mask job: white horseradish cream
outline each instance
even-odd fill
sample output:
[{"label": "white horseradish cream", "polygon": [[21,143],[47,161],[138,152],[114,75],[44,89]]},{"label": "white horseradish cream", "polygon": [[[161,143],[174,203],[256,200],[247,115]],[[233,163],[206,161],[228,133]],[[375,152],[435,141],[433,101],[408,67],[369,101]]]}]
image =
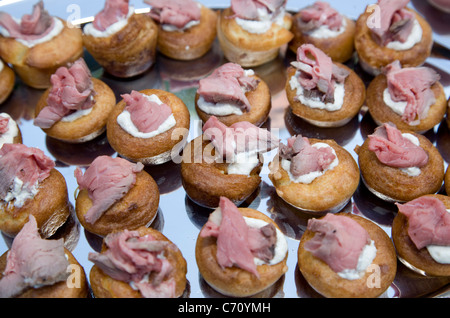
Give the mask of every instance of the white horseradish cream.
[{"label": "white horseradish cream", "polygon": [[2,71],[4,67],[4,63],[0,60],[0,73]]},{"label": "white horseradish cream", "polygon": [[[139,138],[143,138],[145,139],[153,137],[162,133],[168,130],[176,125],[176,121],[173,114],[170,115],[156,130],[146,133],[139,131],[137,127],[134,124],[131,119],[131,114],[125,110],[117,117],[117,121],[121,128],[134,137]],[[149,101],[157,103],[159,105],[163,104],[161,100],[154,94],[147,96],[149,95],[144,95]]]},{"label": "white horseradish cream", "polygon": [[345,87],[344,83],[334,83],[334,103],[326,103],[318,98],[306,98],[304,95],[304,89],[299,82],[297,78],[299,75],[299,71],[296,71],[295,75],[290,78],[289,83],[291,89],[296,91],[296,94],[301,103],[311,108],[323,109],[329,111],[335,111],[341,109],[343,105],[344,101],[345,91]]},{"label": "white horseradish cream", "polygon": [[[438,263],[443,264],[450,264],[450,246],[449,246],[428,245],[426,247],[429,253],[433,259],[434,260]],[[450,213],[450,209],[447,209],[447,212]]]},{"label": "white horseradish cream", "polygon": [[285,9],[280,10],[280,12],[275,17],[273,13],[266,12],[268,11],[263,8],[257,9],[259,20],[248,20],[239,18],[235,18],[236,23],[243,29],[248,32],[254,34],[262,34],[268,31],[271,27],[273,22],[274,23],[281,26],[285,25],[284,24]]},{"label": "white horseradish cream", "polygon": [[[60,19],[53,17],[54,23],[54,25],[51,31],[43,37],[33,40],[16,39],[17,41],[30,48],[34,47],[36,45],[49,41],[61,33],[61,32],[64,28],[64,24],[63,23]],[[9,33],[5,28],[1,27],[0,28],[0,34],[5,37],[9,37]],[[19,25],[21,23],[21,19],[13,18]]]},{"label": "white horseradish cream", "polygon": [[359,256],[356,268],[354,269],[345,269],[337,274],[341,277],[348,280],[353,280],[358,279],[364,276],[366,272],[368,267],[372,264],[373,261],[376,256],[377,250],[375,244],[373,240],[371,240],[370,243],[365,245]]},{"label": "white horseradish cream", "polygon": [[390,42],[385,46],[388,48],[393,49],[399,51],[411,49],[413,46],[421,41],[423,32],[421,27],[417,19],[414,19],[413,23],[413,27],[410,34],[405,42],[395,41]]},{"label": "white horseradish cream", "polygon": [[[192,27],[200,24],[200,20],[193,20],[189,22],[184,26],[185,27],[179,28],[170,24],[162,24],[162,28],[164,31],[171,32],[182,32]],[[200,3],[197,3],[197,5],[201,10],[201,6],[202,7]],[[186,46],[186,50],[190,49],[188,48],[190,47]]]},{"label": "white horseradish cream", "polygon": [[317,142],[311,146],[318,149],[320,148],[327,147],[331,148],[332,152],[335,156],[335,158],[331,164],[323,171],[314,171],[297,177],[293,176],[291,172],[290,173],[291,161],[283,158],[281,161],[281,167],[288,173],[289,177],[292,182],[297,183],[309,184],[319,177],[323,175],[326,171],[331,170],[339,164],[339,160],[336,154],[334,149],[326,143]]},{"label": "white horseradish cream", "polygon": [[38,181],[30,187],[26,186],[21,179],[15,177],[11,190],[7,194],[3,200],[9,203],[14,200],[14,206],[18,208],[22,207],[28,199],[32,199],[36,195],[38,191]]},{"label": "white horseradish cream", "polygon": [[347,22],[345,18],[342,18],[342,23],[338,30],[334,30],[330,29],[328,25],[322,25],[319,27],[310,31],[306,32],[305,33],[309,36],[319,39],[329,38],[333,38],[345,32],[347,26]]},{"label": "white horseradish cream", "polygon": [[6,143],[13,143],[13,139],[18,135],[18,129],[16,124],[9,114],[5,113],[0,113],[0,117],[5,117],[9,118],[7,129],[7,130],[4,134],[0,134],[0,148]]},{"label": "white horseradish cream", "polygon": [[97,30],[94,26],[93,23],[89,23],[84,26],[83,32],[87,35],[88,35],[99,38],[108,37],[116,33],[126,26],[128,24],[128,20],[130,16],[134,13],[134,7],[130,5],[129,10],[127,16],[124,18],[119,20],[105,29],[104,31]]}]

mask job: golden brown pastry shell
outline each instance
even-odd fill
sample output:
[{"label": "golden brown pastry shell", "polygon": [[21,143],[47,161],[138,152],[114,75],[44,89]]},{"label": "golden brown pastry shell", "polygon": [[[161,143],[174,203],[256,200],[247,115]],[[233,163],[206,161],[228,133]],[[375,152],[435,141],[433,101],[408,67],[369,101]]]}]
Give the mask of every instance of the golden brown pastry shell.
[{"label": "golden brown pastry shell", "polygon": [[355,43],[355,49],[359,55],[360,62],[365,70],[374,75],[380,74],[381,68],[398,59],[403,67],[412,67],[422,65],[429,56],[430,56],[433,42],[432,37],[432,29],[425,19],[412,9],[406,8],[414,13],[417,20],[421,27],[423,32],[421,41],[412,47],[411,49],[399,51],[378,45],[373,39],[369,28],[366,22],[368,18],[373,12],[367,9],[364,13],[360,15],[356,22]]},{"label": "golden brown pastry shell", "polygon": [[214,162],[212,158],[215,156],[215,150],[209,140],[203,140],[203,134],[189,143],[184,150],[181,166],[181,174],[183,186],[188,196],[199,205],[211,208],[216,208],[219,204],[220,196],[226,197],[238,206],[257,189],[261,181],[260,173],[262,166],[262,162],[251,171],[250,175],[227,174],[228,163],[225,162],[221,163]]},{"label": "golden brown pastry shell", "polygon": [[[87,115],[79,118],[71,122],[67,122],[59,121],[49,128],[43,129],[44,132],[49,136],[56,139],[71,143],[85,142],[93,139],[105,131],[106,124],[109,114],[116,105],[116,99],[113,91],[102,81],[96,78],[92,78],[94,90],[96,94],[94,97],[94,104],[91,112]],[[47,99],[51,89],[51,88],[46,90],[38,101],[35,110],[35,117],[47,106]]]},{"label": "golden brown pastry shell", "polygon": [[73,27],[69,27],[65,21],[61,20],[64,25],[63,31],[49,41],[35,45],[34,47],[30,48],[12,38],[7,38],[0,35],[0,56],[6,63],[10,63],[15,71],[24,83],[34,88],[43,89],[50,87],[50,78],[60,66],[64,66],[75,61],[83,55],[83,45],[82,41],[81,30]]},{"label": "golden brown pastry shell", "polygon": [[29,215],[32,214],[36,219],[37,225],[42,238],[47,238],[53,235],[59,227],[63,225],[72,211],[72,207],[68,199],[68,195],[66,182],[62,174],[57,169],[52,169],[49,176],[40,183],[38,187],[39,190],[33,199],[28,199],[21,208],[17,208],[12,204],[8,205],[3,201],[0,202],[0,229],[6,236],[15,237],[29,220]]},{"label": "golden brown pastry shell", "polygon": [[[3,62],[3,68],[0,72],[0,104],[2,104],[10,95],[13,90],[15,83],[15,74],[13,70],[7,65]],[[2,63],[1,60],[0,63]]]},{"label": "golden brown pastry shell", "polygon": [[422,135],[409,131],[402,131],[403,133],[407,132],[413,135],[419,139],[420,146],[426,151],[429,157],[428,163],[424,166],[420,168],[421,172],[419,176],[412,177],[403,172],[399,169],[385,165],[379,161],[375,153],[368,149],[369,139],[365,140],[362,146],[356,146],[355,151],[358,155],[358,161],[362,179],[366,185],[372,192],[381,194],[389,201],[393,201],[404,202],[412,200],[422,195],[436,193],[441,188],[444,176],[444,164],[443,159],[439,152],[427,138]]},{"label": "golden brown pastry shell", "polygon": [[[287,270],[287,252],[283,261],[273,265],[264,264],[257,266],[257,270],[260,276],[259,279],[253,274],[245,270],[235,266],[223,268],[218,264],[217,257],[217,239],[212,237],[202,237],[199,235],[196,242],[195,253],[197,265],[200,273],[207,283],[213,288],[224,295],[236,297],[244,297],[251,296],[268,288],[276,282]],[[279,229],[275,222],[262,213],[256,210],[248,208],[238,208],[243,216],[262,220],[273,225]]]},{"label": "golden brown pastry shell", "polygon": [[442,84],[438,82],[431,86],[431,90],[432,90],[436,99],[435,103],[431,105],[427,115],[425,118],[421,119],[419,125],[411,125],[402,120],[402,116],[394,112],[390,107],[386,105],[383,99],[383,93],[387,86],[387,79],[384,74],[380,74],[372,80],[367,89],[367,97],[366,102],[370,115],[378,125],[385,123],[392,123],[396,125],[396,127],[402,130],[409,130],[419,133],[423,133],[440,123],[445,115],[447,105],[445,93]]},{"label": "golden brown pastry shell", "polygon": [[[259,127],[267,120],[271,109],[271,94],[268,86],[259,76],[252,76],[260,81],[255,90],[250,91],[245,94],[251,106],[251,110],[240,115],[232,114],[231,115],[221,116],[214,115],[217,119],[226,125],[229,126],[237,122],[243,121],[247,121]],[[205,112],[200,109],[197,104],[200,95],[197,92],[195,99],[195,108],[200,119],[205,123],[212,115]]]},{"label": "golden brown pastry shell", "polygon": [[[308,230],[305,231],[300,240],[298,251],[298,266],[300,271],[309,284],[318,292],[324,296],[330,298],[372,298],[377,297],[384,293],[389,287],[395,278],[397,267],[397,259],[394,246],[386,232],[373,222],[360,216],[346,213],[340,213],[337,215],[342,215],[353,219],[366,229],[370,237],[370,239],[374,241],[377,252],[372,264],[377,266],[378,272],[368,269],[363,277],[355,280],[348,280],[341,277],[335,272],[323,261],[316,257],[310,252],[304,249],[305,243],[314,237],[315,232]],[[380,286],[370,284],[375,282],[374,277]]]},{"label": "golden brown pastry shell", "polygon": [[[346,66],[340,63],[334,62],[334,64],[340,68],[346,69],[349,73],[344,83],[345,93],[343,104],[340,110],[330,111],[324,109],[312,108],[303,104],[298,100],[294,100],[297,94],[296,90],[292,90],[290,86],[289,80],[287,80],[285,89],[289,103],[293,113],[297,116],[315,125],[325,127],[339,127],[344,125],[350,121],[355,116],[356,116],[364,103],[366,96],[366,91],[364,83],[355,72]],[[295,75],[296,69],[292,66],[288,68],[287,78],[289,79]]]},{"label": "golden brown pastry shell", "polygon": [[313,37],[307,33],[303,33],[299,27],[298,23],[300,12],[293,16],[293,22],[291,31],[295,36],[289,44],[289,49],[296,54],[298,49],[301,45],[309,43],[312,44],[323,51],[327,55],[335,62],[343,63],[347,61],[352,57],[354,50],[355,22],[347,17],[343,17],[346,22],[346,28],[344,32],[334,37],[322,38]]},{"label": "golden brown pastry shell", "polygon": [[[87,298],[89,295],[89,287],[84,269],[78,262],[69,250],[65,249],[65,254],[70,264],[76,271],[72,270],[73,277],[69,276],[67,280],[62,281],[52,285],[38,288],[30,288],[26,290],[21,294],[15,297],[20,298]],[[7,256],[8,252],[5,252],[0,258],[0,279],[3,279],[3,273],[7,264]],[[72,283],[78,282],[80,283],[79,287],[68,284],[68,281]],[[70,281],[72,278],[77,281]]]},{"label": "golden brown pastry shell", "polygon": [[173,31],[173,32],[163,30],[162,26],[159,24],[158,33],[158,42],[157,40],[158,49],[161,53],[171,58],[178,60],[192,60],[201,57],[209,51],[216,36],[217,14],[216,12],[202,5],[201,8],[201,13],[200,24],[193,26],[182,32]]},{"label": "golden brown pastry shell", "polygon": [[282,26],[273,23],[271,28],[267,32],[260,34],[252,34],[243,29],[236,23],[235,19],[231,18],[234,14],[230,7],[220,11],[218,15],[217,28],[217,36],[225,56],[229,61],[240,64],[244,67],[251,67],[263,64],[276,58],[279,52],[280,47],[287,43],[293,38],[293,34],[289,31],[292,24],[292,17],[288,12],[284,18],[284,25]]},{"label": "golden brown pastry shell", "polygon": [[[392,224],[392,238],[400,260],[408,265],[413,266],[414,270],[427,276],[448,276],[450,279],[450,264],[441,264],[436,262],[429,253],[426,247],[419,250],[411,240],[408,234],[408,218],[400,212],[398,212],[395,217]],[[443,202],[447,209],[450,209],[450,197],[438,194],[425,196],[434,196]]]},{"label": "golden brown pastry shell", "polygon": [[[90,275],[90,282],[93,293],[96,298],[142,298],[141,293],[130,286],[128,282],[116,280],[107,275],[96,265],[91,268]],[[175,297],[181,297],[186,288],[187,281],[186,277],[187,269],[187,263],[178,247],[165,249],[164,255],[175,269],[170,274],[168,279],[174,279],[176,283],[175,292]],[[135,230],[138,231],[140,236],[151,235],[157,240],[162,241],[172,242],[160,232],[151,228],[141,227]],[[102,252],[107,250],[107,246],[103,245]]]},{"label": "golden brown pastry shell", "polygon": [[178,156],[178,147],[182,145],[188,134],[190,125],[190,114],[188,109],[182,100],[172,93],[157,89],[145,89],[138,92],[149,96],[155,94],[164,103],[171,107],[176,123],[176,125],[168,130],[151,138],[138,138],[133,136],[124,130],[117,122],[117,118],[126,107],[125,101],[121,100],[111,112],[107,122],[107,138],[112,148],[122,156],[136,162],[140,161],[146,164],[151,158],[166,154],[167,160],[171,159],[171,151],[177,151],[173,154]]},{"label": "golden brown pastry shell", "polygon": [[148,226],[155,219],[158,209],[160,196],[158,186],[152,177],[143,170],[136,174],[136,181],[134,185],[122,198],[111,205],[96,222],[92,224],[86,221],[85,216],[87,212],[92,205],[92,201],[89,197],[87,189],[80,190],[76,198],[75,205],[76,214],[81,225],[88,231],[101,236],[105,236],[111,232],[125,229],[132,230],[136,229],[142,226]]},{"label": "golden brown pastry shell", "polygon": [[444,179],[445,189],[447,195],[450,196],[450,169],[448,166],[446,172]]},{"label": "golden brown pastry shell", "polygon": [[127,25],[119,31],[108,37],[96,37],[89,35],[83,33],[83,43],[87,50],[102,67],[109,73],[117,77],[124,78],[132,77],[142,73],[149,69],[155,62],[158,29],[156,23],[148,16],[144,14],[134,14],[129,17]]},{"label": "golden brown pastry shell", "polygon": [[322,176],[318,177],[309,184],[297,183],[291,181],[287,171],[281,167],[281,162],[277,154],[275,158],[269,165],[270,172],[269,177],[273,184],[277,193],[283,200],[296,207],[302,210],[316,213],[323,212],[337,212],[336,209],[342,209],[351,197],[358,187],[360,176],[359,170],[357,164],[349,152],[339,145],[333,140],[322,140],[310,138],[310,143],[314,144],[319,142],[328,144],[334,149],[340,163],[334,168],[325,172]]}]

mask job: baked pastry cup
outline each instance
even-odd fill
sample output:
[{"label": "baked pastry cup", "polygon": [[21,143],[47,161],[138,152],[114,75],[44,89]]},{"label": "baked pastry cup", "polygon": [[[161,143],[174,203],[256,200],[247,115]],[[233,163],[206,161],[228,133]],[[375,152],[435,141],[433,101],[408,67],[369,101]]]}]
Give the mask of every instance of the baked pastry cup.
[{"label": "baked pastry cup", "polygon": [[[19,295],[15,296],[17,298],[88,298],[90,294],[89,286],[84,269],[68,249],[64,248],[66,258],[67,258],[73,276],[69,276],[68,279],[49,286],[45,286],[34,288],[29,288]],[[6,267],[8,251],[0,256],[0,279],[2,279],[4,275],[4,271]]]},{"label": "baked pastry cup", "polygon": [[217,28],[217,37],[226,58],[231,62],[239,64],[244,67],[251,67],[261,65],[274,59],[278,56],[281,46],[288,43],[293,38],[293,34],[289,31],[292,24],[292,17],[288,12],[284,17],[283,26],[273,23],[271,28],[263,34],[252,34],[243,29],[238,25],[233,17],[234,14],[230,7],[220,11],[218,15]]},{"label": "baked pastry cup", "polygon": [[[427,248],[418,249],[409,236],[408,231],[409,224],[408,223],[408,218],[402,213],[398,212],[395,217],[392,224],[392,239],[396,249],[398,258],[404,265],[415,272],[425,276],[437,277],[450,276],[450,264],[442,264],[435,261],[431,256]],[[443,202],[447,210],[450,209],[450,197],[439,194],[434,194],[432,195],[424,195],[427,196],[434,197]]]},{"label": "baked pastry cup", "polygon": [[432,34],[432,29],[426,20],[416,12],[409,8],[405,8],[413,13],[419,24],[422,29],[422,36],[421,41],[416,44],[411,48],[406,50],[396,50],[380,45],[372,38],[371,31],[367,23],[372,14],[376,14],[369,5],[365,11],[358,18],[356,22],[355,41],[355,49],[358,55],[360,65],[366,72],[372,75],[378,75],[381,71],[381,69],[396,60],[400,61],[403,67],[421,66],[430,55],[433,43]]},{"label": "baked pastry cup", "polygon": [[0,60],[0,104],[1,104],[9,97],[12,92],[14,88],[15,82],[15,74],[13,70],[7,65],[5,64]]},{"label": "baked pastry cup", "polygon": [[[217,238],[211,236],[203,237],[199,235],[196,242],[195,251],[196,262],[200,273],[204,280],[215,290],[224,295],[234,297],[249,297],[267,289],[279,280],[288,270],[287,263],[288,251],[282,261],[272,265],[268,264],[257,265],[256,269],[259,275],[259,279],[252,273],[236,266],[222,268],[217,259]],[[245,217],[257,219],[272,224],[279,230],[279,228],[275,222],[267,216],[256,210],[249,208],[238,208],[240,213]]]},{"label": "baked pastry cup", "polygon": [[[96,298],[143,298],[142,294],[135,288],[131,287],[130,283],[112,278],[105,273],[95,264],[91,269],[89,276],[91,288],[93,293]],[[166,279],[174,279],[175,283],[175,297],[179,297],[182,296],[186,288],[187,282],[186,276],[187,270],[187,264],[181,252],[178,248],[169,248],[171,247],[165,249],[164,256],[174,268]],[[140,227],[136,230],[140,236],[151,235],[157,240],[174,244],[160,232],[152,228]],[[106,251],[108,248],[104,243],[102,247],[102,252]]]},{"label": "baked pastry cup", "polygon": [[450,195],[450,168],[447,167],[447,169],[444,179],[445,190],[447,195]]},{"label": "baked pastry cup", "polygon": [[149,226],[154,220],[157,215],[160,197],[158,186],[152,177],[143,170],[136,174],[136,182],[122,198],[110,206],[102,215],[98,220],[93,223],[87,222],[85,218],[86,214],[93,204],[93,202],[89,196],[88,190],[84,189],[80,190],[76,196],[75,203],[75,212],[80,223],[87,231],[100,236],[105,236],[112,232],[126,229],[133,230],[143,226]]},{"label": "baked pastry cup", "polygon": [[61,32],[50,40],[36,45],[30,48],[13,38],[0,36],[0,57],[7,63],[11,64],[15,72],[25,84],[31,87],[39,89],[45,89],[51,86],[50,79],[51,75],[54,74],[59,67],[64,66],[77,60],[83,55],[83,44],[81,30],[77,28],[69,26],[65,21],[60,19],[64,26]]},{"label": "baked pastry cup", "polygon": [[431,105],[425,118],[421,118],[419,124],[411,125],[407,122],[402,120],[402,116],[394,112],[385,102],[383,96],[383,92],[388,87],[386,75],[382,74],[379,74],[371,81],[367,88],[367,94],[366,103],[371,116],[377,125],[380,125],[384,123],[393,123],[399,130],[408,130],[420,133],[424,133],[441,122],[445,115],[447,105],[447,101],[443,87],[441,83],[437,82],[432,85],[431,89],[436,99],[435,103]]},{"label": "baked pastry cup", "polygon": [[[116,100],[115,95],[111,88],[102,81],[96,78],[91,78],[93,84],[93,88],[95,92],[94,103],[92,107],[92,111],[88,114],[78,118],[73,121],[59,121],[49,128],[43,128],[42,130],[50,137],[69,143],[81,143],[89,141],[97,137],[105,132],[107,120],[110,113],[116,105]],[[38,101],[35,110],[35,118],[47,105],[47,99],[51,90],[50,86],[42,95]]]},{"label": "baked pastry cup", "polygon": [[320,127],[342,127],[358,114],[365,101],[366,95],[366,89],[364,84],[360,77],[352,70],[346,66],[340,63],[334,62],[334,64],[340,68],[347,70],[350,74],[345,78],[344,85],[344,89],[345,93],[342,107],[338,110],[333,111],[329,111],[325,109],[313,108],[303,104],[301,101],[296,99],[297,93],[297,89],[292,89],[289,80],[295,75],[296,71],[295,67],[290,66],[287,71],[287,79],[285,89],[288,100],[293,114],[303,119],[313,125]]},{"label": "baked pastry cup", "polygon": [[369,139],[366,139],[362,145],[354,147],[358,157],[358,162],[361,173],[361,178],[365,185],[373,194],[382,199],[389,202],[404,202],[409,201],[426,194],[433,194],[440,190],[444,177],[444,160],[437,149],[425,136],[409,131],[399,130],[403,133],[409,133],[419,139],[419,146],[422,147],[428,155],[428,161],[426,165],[420,168],[421,172],[418,176],[411,176],[399,169],[384,164],[379,160],[374,152],[369,150]]},{"label": "baked pastry cup", "polygon": [[357,164],[350,153],[333,140],[324,140],[309,138],[310,144],[321,143],[325,143],[333,148],[340,163],[332,169],[328,170],[308,184],[292,181],[288,172],[282,166],[279,154],[269,164],[269,178],[274,186],[276,191],[277,195],[287,203],[300,210],[308,213],[321,214],[330,212],[334,213],[344,208],[349,201],[359,185],[360,174]]},{"label": "baked pastry cup", "polygon": [[229,162],[218,162],[214,161],[215,151],[211,144],[211,141],[207,140],[201,135],[188,143],[184,150],[181,165],[181,172],[182,184],[188,197],[198,205],[209,208],[215,208],[219,205],[220,197],[223,196],[229,199],[236,205],[240,205],[256,191],[260,184],[261,178],[259,174],[262,168],[262,160],[261,155],[259,164],[251,171],[249,175],[239,174],[227,174]]},{"label": "baked pastry cup", "polygon": [[158,25],[158,34],[157,47],[160,52],[166,56],[178,60],[194,60],[206,54],[211,48],[216,36],[217,13],[211,9],[201,4],[201,14],[200,23],[182,31],[167,31],[163,29],[162,25]]},{"label": "baked pastry cup", "polygon": [[48,238],[54,234],[66,221],[73,210],[73,205],[69,202],[66,182],[62,174],[54,168],[50,171],[50,175],[41,182],[38,187],[39,190],[35,196],[27,200],[21,208],[17,207],[4,201],[0,201],[0,231],[7,236],[14,237],[19,233],[22,228],[28,221],[30,213],[35,217],[41,238]]},{"label": "baked pastry cup", "polygon": [[107,37],[96,37],[83,33],[82,40],[86,49],[101,66],[111,75],[121,78],[129,78],[143,73],[151,67],[155,63],[158,28],[156,24],[151,18],[144,14],[138,14],[134,13],[128,18],[128,22],[122,29]]},{"label": "baked pastry cup", "polygon": [[296,54],[298,47],[304,44],[309,43],[320,49],[335,62],[343,63],[349,60],[353,56],[354,51],[355,22],[346,16],[342,16],[343,20],[345,20],[345,28],[343,32],[335,36],[325,37],[316,37],[312,32],[303,32],[299,26],[300,12],[297,12],[293,17],[292,27],[290,31],[293,33],[294,37],[289,43],[289,49]]},{"label": "baked pastry cup", "polygon": [[247,121],[259,127],[267,121],[271,108],[271,94],[268,86],[258,75],[252,75],[252,77],[259,81],[257,87],[253,90],[249,91],[245,94],[251,107],[249,112],[244,111],[242,115],[233,114],[221,116],[210,114],[200,109],[198,105],[198,100],[201,96],[196,92],[195,101],[195,108],[198,115],[204,124],[211,116],[215,116],[218,120],[228,126],[241,121]]},{"label": "baked pastry cup", "polygon": [[3,117],[8,119],[8,129],[6,133],[2,134],[0,132],[0,148],[6,143],[21,143],[23,142],[22,138],[22,134],[20,129],[16,121],[7,113],[0,113],[0,119]]},{"label": "baked pastry cup", "polygon": [[155,95],[165,104],[171,108],[176,124],[168,130],[150,138],[141,138],[135,137],[124,130],[117,122],[117,118],[126,107],[126,103],[123,99],[116,105],[109,116],[107,123],[107,138],[112,148],[121,156],[133,162],[141,162],[148,165],[161,164],[169,161],[177,156],[186,143],[190,125],[190,114],[188,109],[182,100],[172,93],[157,89],[146,89],[139,92],[148,96]]},{"label": "baked pastry cup", "polygon": [[304,248],[305,243],[314,237],[315,232],[307,229],[301,237],[298,252],[298,266],[300,271],[309,284],[313,288],[322,295],[329,298],[373,298],[382,295],[389,287],[395,278],[397,267],[397,259],[394,247],[391,240],[384,230],[373,222],[363,217],[348,213],[339,213],[336,215],[341,215],[352,219],[359,223],[368,233],[371,240],[375,241],[376,255],[371,264],[367,269],[365,275],[358,279],[350,280],[343,278],[333,271],[329,265],[315,256]]}]

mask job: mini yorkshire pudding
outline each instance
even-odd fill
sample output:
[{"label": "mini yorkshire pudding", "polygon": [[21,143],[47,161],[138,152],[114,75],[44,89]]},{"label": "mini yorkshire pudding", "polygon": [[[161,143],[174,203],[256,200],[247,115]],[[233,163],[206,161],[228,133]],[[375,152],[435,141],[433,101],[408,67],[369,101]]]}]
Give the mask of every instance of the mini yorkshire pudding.
[{"label": "mini yorkshire pudding", "polygon": [[[64,20],[50,16],[44,8],[43,0],[34,5],[32,16],[38,19],[39,23],[34,23],[34,29],[26,28],[29,16],[25,14],[19,22],[17,22],[5,12],[0,25],[7,30],[8,36],[0,35],[0,56],[4,62],[11,64],[14,70],[25,84],[37,89],[44,89],[50,86],[50,76],[55,73],[56,69],[67,64],[75,61],[83,55],[83,46],[81,30],[77,28],[69,26]],[[40,24],[49,26],[44,30],[38,28]]]},{"label": "mini yorkshire pudding", "polygon": [[[121,156],[135,162],[141,162],[147,165],[161,164],[169,161],[178,155],[186,143],[190,125],[190,112],[182,100],[172,93],[157,89],[146,89],[138,92],[133,90],[130,94],[122,95],[123,99],[118,103],[109,116],[107,124],[107,138],[112,148]],[[151,113],[145,110],[152,109]]]},{"label": "mini yorkshire pudding", "polygon": [[1,104],[9,97],[12,92],[14,88],[15,82],[15,74],[13,70],[7,65],[5,64],[0,60],[0,104]]}]

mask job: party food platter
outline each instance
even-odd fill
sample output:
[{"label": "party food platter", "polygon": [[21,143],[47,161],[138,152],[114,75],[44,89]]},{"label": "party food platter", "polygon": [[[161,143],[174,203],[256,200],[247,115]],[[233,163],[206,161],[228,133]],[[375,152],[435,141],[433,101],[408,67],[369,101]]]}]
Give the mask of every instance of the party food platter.
[{"label": "party food platter", "polygon": [[[210,287],[200,275],[195,258],[195,244],[200,231],[212,210],[197,204],[188,197],[182,184],[180,163],[175,160],[158,165],[149,165],[144,168],[154,179],[159,186],[160,196],[158,214],[151,226],[164,234],[179,248],[187,262],[187,287],[182,297],[199,298],[215,298],[226,297]],[[142,74],[129,79],[122,79],[109,75],[88,52],[84,51],[84,58],[93,76],[105,82],[113,91],[118,101],[133,90],[160,89],[171,92],[180,98],[190,110],[189,142],[200,135],[202,122],[195,109],[195,98],[199,80],[210,74],[213,70],[227,62],[216,39],[211,49],[206,55],[193,61],[176,61],[157,52],[156,63],[149,70]],[[358,115],[345,125],[338,128],[319,128],[294,115],[290,109],[285,90],[288,66],[297,57],[285,47],[273,61],[252,68],[257,75],[266,82],[270,90],[272,106],[268,119],[261,127],[272,131],[283,141],[294,135],[300,134],[308,138],[331,139],[348,151],[357,162],[358,157],[354,149],[362,144],[377,126],[368,112],[366,105],[362,107]],[[56,167],[66,179],[70,202],[74,205],[78,185],[73,173],[77,167],[87,168],[97,156],[104,155],[116,157],[116,153],[109,144],[105,133],[90,141],[79,144],[66,143],[49,137],[38,127],[33,124],[35,107],[44,91],[31,88],[17,80],[13,93],[0,107],[0,112],[6,112],[19,124],[24,144],[41,149],[56,162]],[[278,154],[275,149],[264,154],[264,164],[260,173],[262,181],[259,187],[242,205],[262,212],[276,223],[286,237],[288,245],[287,272],[269,289],[254,297],[299,298],[322,297],[308,283],[298,269],[297,252],[300,240],[313,214],[300,211],[279,197],[269,177],[268,163]],[[416,273],[398,260],[395,279],[382,297],[450,297],[450,277],[428,277]],[[361,181],[356,191],[341,212],[359,215],[372,221],[379,226],[390,236],[392,222],[397,212],[397,206],[374,196]],[[88,253],[101,250],[102,238],[84,230],[74,214],[55,236],[68,237],[69,246],[74,256],[83,267],[88,277],[93,264],[88,259]],[[447,65],[450,57],[444,31],[439,29],[438,39],[426,64],[438,71],[447,97],[450,93],[450,69]],[[450,129],[445,119],[424,135],[440,150],[446,170],[450,161]],[[339,11],[355,19],[370,1],[362,1],[356,5],[350,5],[351,1],[332,2]],[[367,86],[373,77],[362,70],[355,55],[345,64],[358,74]],[[433,13],[440,17],[443,13],[413,0],[412,5],[426,11],[427,16]],[[6,252],[13,240],[3,234],[3,240],[0,244],[0,252]],[[308,3],[300,4],[288,2],[288,9],[294,13]],[[218,5],[213,1],[206,1],[206,5],[217,10],[228,5]],[[87,14],[82,21],[89,21],[92,15]],[[443,186],[439,194],[446,194]]]}]

